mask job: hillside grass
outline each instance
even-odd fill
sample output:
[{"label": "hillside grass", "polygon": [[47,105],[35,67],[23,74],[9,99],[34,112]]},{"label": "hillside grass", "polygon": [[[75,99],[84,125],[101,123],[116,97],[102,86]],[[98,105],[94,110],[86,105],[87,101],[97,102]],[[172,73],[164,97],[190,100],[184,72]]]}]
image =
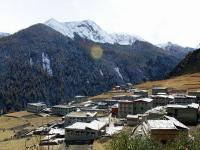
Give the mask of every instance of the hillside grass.
[{"label": "hillside grass", "polygon": [[123,90],[114,90],[106,92],[105,92],[99,95],[95,96],[89,98],[89,100],[94,101],[96,101],[108,99],[112,99],[113,96],[120,95],[129,95],[132,93],[129,93]]},{"label": "hillside grass", "polygon": [[135,87],[140,88],[151,89],[153,87],[158,86],[162,86],[175,89],[176,90],[199,90],[200,88],[200,73],[196,73],[192,74],[188,74],[179,76],[164,80],[156,81],[152,81],[152,82],[150,81],[136,85]]},{"label": "hillside grass", "polygon": [[0,116],[0,149],[3,150],[24,150],[25,142],[26,141],[27,148],[28,147],[35,145],[36,146],[35,149],[39,149],[43,150],[47,149],[45,147],[39,148],[38,147],[39,142],[40,140],[38,136],[24,138],[20,138],[18,139],[14,137],[15,133],[25,128],[30,130],[30,131],[45,124],[55,121],[57,121],[61,119],[61,117],[54,116],[42,117],[35,114],[24,111],[19,111],[21,112],[16,112],[7,114]]}]

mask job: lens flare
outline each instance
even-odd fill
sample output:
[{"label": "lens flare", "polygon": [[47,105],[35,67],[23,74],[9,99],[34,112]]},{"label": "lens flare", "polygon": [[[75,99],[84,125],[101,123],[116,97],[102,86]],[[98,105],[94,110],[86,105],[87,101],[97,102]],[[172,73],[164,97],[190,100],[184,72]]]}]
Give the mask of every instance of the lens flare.
[{"label": "lens flare", "polygon": [[91,49],[91,56],[95,59],[100,59],[101,58],[103,54],[103,50],[100,46],[96,45],[94,46],[92,46]]}]

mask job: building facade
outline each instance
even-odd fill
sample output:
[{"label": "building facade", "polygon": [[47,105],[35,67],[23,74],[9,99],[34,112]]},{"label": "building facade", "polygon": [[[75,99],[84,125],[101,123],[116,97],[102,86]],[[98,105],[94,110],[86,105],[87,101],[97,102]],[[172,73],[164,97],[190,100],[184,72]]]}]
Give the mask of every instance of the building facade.
[{"label": "building facade", "polygon": [[105,122],[102,122],[95,120],[89,123],[81,122],[77,122],[71,125],[66,127],[65,130],[65,138],[66,142],[81,141],[92,141],[97,138],[105,134],[105,130],[106,124]]},{"label": "building facade", "polygon": [[145,122],[143,122],[143,125],[142,130],[143,130],[145,134],[158,141],[159,141],[164,144],[168,141],[170,141],[174,139],[181,133],[186,136],[188,136],[188,134],[189,128],[177,120],[175,118],[166,116],[166,118],[165,119],[157,120],[148,120]]},{"label": "building facade", "polygon": [[174,103],[174,97],[171,95],[152,95],[149,97],[153,99],[153,107],[162,106],[164,106],[168,104]]},{"label": "building facade", "polygon": [[149,98],[140,98],[142,99],[133,100],[135,101],[128,100],[120,101],[119,103],[119,107],[118,114],[120,118],[124,118],[129,114],[141,114],[145,113],[145,112],[153,107],[153,99]]},{"label": "building facade", "polygon": [[97,112],[92,113],[88,112],[79,111],[75,112],[72,112],[66,115],[65,118],[65,125],[67,126],[77,122],[84,122],[88,123],[96,119],[97,117]]},{"label": "building facade", "polygon": [[138,89],[134,90],[134,95],[139,95],[144,98],[147,97],[148,97],[148,90],[136,90]]},{"label": "building facade", "polygon": [[174,102],[175,104],[188,105],[186,104],[196,103],[196,96],[192,96],[183,94],[175,94],[174,97]]},{"label": "building facade", "polygon": [[76,111],[76,107],[75,106],[63,105],[56,105],[52,107],[52,113],[58,115],[62,115],[62,116],[74,111]]},{"label": "building facade", "polygon": [[185,124],[189,124],[187,125],[193,124],[197,124],[198,120],[198,116],[199,104],[191,103],[193,104],[185,105],[179,105],[173,104],[167,105],[167,110],[166,110],[168,115],[174,117],[181,122]]},{"label": "building facade", "polygon": [[168,94],[168,88],[164,87],[155,87],[153,88],[152,89],[152,95],[166,94]]},{"label": "building facade", "polygon": [[47,108],[46,104],[42,103],[38,102],[40,103],[28,103],[27,106],[27,110],[28,112],[39,113],[44,109]]}]

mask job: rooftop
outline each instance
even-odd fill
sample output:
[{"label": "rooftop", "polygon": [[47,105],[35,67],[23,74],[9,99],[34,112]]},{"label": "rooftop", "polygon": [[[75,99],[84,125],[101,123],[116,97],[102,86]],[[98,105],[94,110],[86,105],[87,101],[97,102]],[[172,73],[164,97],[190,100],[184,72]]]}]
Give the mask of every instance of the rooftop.
[{"label": "rooftop", "polygon": [[142,96],[140,95],[130,95],[130,97],[138,98]]},{"label": "rooftop", "polygon": [[43,106],[47,104],[40,102],[36,103],[28,103],[28,105],[39,106]]},{"label": "rooftop", "polygon": [[168,103],[167,108],[191,108],[198,109],[199,108],[199,104],[194,103],[190,103],[192,104],[184,105],[173,104],[169,104]]},{"label": "rooftop", "polygon": [[177,130],[181,128],[182,129],[186,129],[188,130],[189,128],[174,118],[173,117],[165,116],[165,119],[168,119],[166,120],[148,120],[147,123],[149,125],[150,129],[175,129]]},{"label": "rooftop", "polygon": [[168,88],[166,87],[154,87],[151,89],[163,89],[164,90]]},{"label": "rooftop", "polygon": [[173,123],[174,122],[172,122],[168,120],[149,120],[147,121],[150,128],[151,129],[176,129],[176,128]]},{"label": "rooftop", "polygon": [[127,117],[128,118],[138,118],[140,116],[136,115],[132,115],[128,114]]},{"label": "rooftop", "polygon": [[148,103],[153,101],[153,99],[149,98],[141,98],[136,100],[133,102],[138,102],[142,101],[143,102],[147,102]]},{"label": "rooftop", "polygon": [[72,125],[65,127],[65,129],[73,129],[84,130],[88,128],[94,130],[99,130],[106,126],[106,122],[103,122],[95,120],[89,123],[79,122],[77,122]]},{"label": "rooftop", "polygon": [[133,101],[129,100],[120,100],[119,103],[133,103]]},{"label": "rooftop", "polygon": [[53,108],[75,108],[75,106],[67,105],[57,105],[53,106]]},{"label": "rooftop", "polygon": [[174,96],[172,95],[161,94],[157,95],[152,95],[149,97],[154,98],[167,98],[174,99]]},{"label": "rooftop", "polygon": [[88,112],[80,111],[75,111],[77,112],[72,112],[66,115],[66,117],[95,117],[97,113],[97,112],[92,113]]}]

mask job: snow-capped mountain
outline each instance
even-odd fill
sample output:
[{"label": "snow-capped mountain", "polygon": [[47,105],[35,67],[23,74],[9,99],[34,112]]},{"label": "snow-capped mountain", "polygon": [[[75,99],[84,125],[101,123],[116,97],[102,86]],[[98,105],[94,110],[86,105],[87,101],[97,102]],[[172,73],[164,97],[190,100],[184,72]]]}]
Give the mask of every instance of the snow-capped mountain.
[{"label": "snow-capped mountain", "polygon": [[114,43],[117,43],[121,45],[132,45],[136,40],[145,41],[143,39],[137,36],[133,36],[125,33],[112,33],[114,34],[110,34],[110,35],[114,41]]},{"label": "snow-capped mountain", "polygon": [[8,33],[0,32],[0,38],[5,36],[9,36],[11,34]]},{"label": "snow-capped mountain", "polygon": [[134,36],[133,36],[126,34],[122,34],[116,33],[110,34],[105,31],[94,22],[90,20],[86,20],[78,22],[60,22],[54,19],[47,20],[44,24],[52,28],[66,36],[70,37],[72,40],[76,34],[83,38],[94,41],[94,42],[105,43],[115,44],[116,43],[122,45],[129,45],[133,44],[136,40],[142,40],[141,38]]},{"label": "snow-capped mountain", "polygon": [[182,59],[190,52],[194,50],[193,48],[180,46],[180,45],[172,43],[173,42],[166,42],[168,43],[159,44],[156,46],[161,48],[170,54],[171,55],[176,57],[180,59]]},{"label": "snow-capped mountain", "polygon": [[191,51],[193,48],[180,46],[180,45],[170,42],[166,42],[168,43],[158,44],[157,46],[165,50],[171,50],[169,49],[173,48],[180,51],[181,50],[187,52]]}]

